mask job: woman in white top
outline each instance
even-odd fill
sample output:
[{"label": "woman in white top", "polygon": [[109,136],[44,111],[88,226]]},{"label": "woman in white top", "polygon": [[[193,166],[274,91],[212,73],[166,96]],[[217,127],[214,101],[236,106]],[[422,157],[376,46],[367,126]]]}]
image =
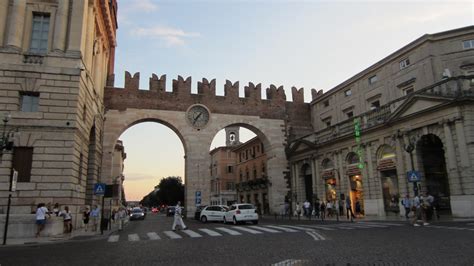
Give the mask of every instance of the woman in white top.
[{"label": "woman in white top", "polygon": [[50,216],[48,209],[46,208],[44,203],[39,203],[37,207],[36,214],[36,220],[37,230],[36,237],[38,237],[40,236],[40,232],[44,229],[46,222],[46,215]]}]

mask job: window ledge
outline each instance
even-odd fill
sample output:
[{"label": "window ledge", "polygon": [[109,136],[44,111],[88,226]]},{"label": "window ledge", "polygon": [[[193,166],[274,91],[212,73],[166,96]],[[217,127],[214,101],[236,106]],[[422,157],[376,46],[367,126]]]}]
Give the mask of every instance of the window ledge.
[{"label": "window ledge", "polygon": [[26,53],[28,54],[24,54],[23,63],[30,64],[42,64],[43,62],[44,55],[36,54]]}]

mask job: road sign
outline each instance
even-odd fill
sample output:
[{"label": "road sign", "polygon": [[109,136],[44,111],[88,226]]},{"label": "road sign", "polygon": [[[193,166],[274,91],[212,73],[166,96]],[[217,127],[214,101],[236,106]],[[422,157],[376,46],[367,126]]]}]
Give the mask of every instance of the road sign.
[{"label": "road sign", "polygon": [[18,171],[14,170],[13,172],[11,187],[11,191],[14,192],[16,191],[17,181],[18,175]]},{"label": "road sign", "polygon": [[104,183],[96,183],[94,186],[94,194],[97,195],[104,195],[105,193],[106,188],[106,184]]},{"label": "road sign", "polygon": [[196,191],[195,194],[195,205],[197,206],[201,205],[201,191]]},{"label": "road sign", "polygon": [[417,182],[421,181],[421,177],[420,172],[412,170],[414,171],[409,171],[407,172],[407,176],[408,182]]}]

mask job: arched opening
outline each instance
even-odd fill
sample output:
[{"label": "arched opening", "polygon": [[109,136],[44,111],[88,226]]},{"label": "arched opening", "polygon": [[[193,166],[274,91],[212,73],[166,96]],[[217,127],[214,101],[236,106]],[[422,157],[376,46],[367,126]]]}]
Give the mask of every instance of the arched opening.
[{"label": "arched opening", "polygon": [[336,188],[337,182],[336,176],[336,172],[334,168],[334,162],[328,158],[325,158],[322,162],[321,166],[322,168],[322,176],[324,180],[325,184],[326,201],[332,201],[336,200],[337,196]]},{"label": "arched opening", "polygon": [[313,191],[312,189],[313,187],[311,166],[309,164],[305,163],[302,167],[301,173],[304,180],[305,190],[305,199],[310,202],[313,200]]},{"label": "arched opening", "polygon": [[211,164],[210,167],[210,185],[211,187],[210,200],[211,205],[230,205],[234,203],[249,203],[254,204],[260,214],[269,214],[270,208],[268,193],[268,188],[270,184],[267,174],[267,156],[265,152],[265,140],[262,140],[260,132],[248,125],[242,124],[233,124],[222,129],[215,135],[210,147]]},{"label": "arched opening", "polygon": [[421,137],[417,143],[417,147],[423,167],[426,191],[432,195],[435,199],[435,203],[437,205],[438,210],[450,212],[450,192],[448,176],[446,168],[445,156],[442,142],[439,137],[433,134],[429,134]]},{"label": "arched opening", "polygon": [[[139,206],[163,208],[169,205],[175,205],[178,201],[185,202],[184,185],[186,184],[185,175],[185,149],[181,137],[173,127],[159,120],[153,119],[146,119],[137,121],[126,128],[117,140],[112,162],[112,181],[117,184],[121,183],[120,178],[123,178],[123,198],[125,198],[130,206]],[[121,154],[117,149],[119,143],[123,143],[123,150]]]},{"label": "arched opening", "polygon": [[364,202],[363,185],[363,181],[361,169],[358,166],[360,162],[359,157],[355,152],[349,152],[346,158],[347,168],[346,173],[349,179],[350,188],[349,195],[352,205],[353,209],[356,215],[364,215]]},{"label": "arched opening", "polygon": [[398,182],[395,159],[395,151],[392,146],[387,145],[383,145],[378,148],[377,154],[377,170],[380,171],[380,176],[381,180],[384,208],[387,213],[397,213],[400,211],[399,204],[399,197],[400,199]]}]

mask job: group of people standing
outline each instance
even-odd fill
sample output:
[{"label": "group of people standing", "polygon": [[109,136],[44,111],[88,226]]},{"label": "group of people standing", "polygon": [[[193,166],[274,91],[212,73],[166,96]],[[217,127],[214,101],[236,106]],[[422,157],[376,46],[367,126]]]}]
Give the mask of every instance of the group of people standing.
[{"label": "group of people standing", "polygon": [[434,214],[439,220],[439,214],[437,211],[438,207],[434,197],[429,193],[424,193],[424,195],[416,195],[412,200],[408,194],[403,198],[401,202],[405,210],[405,216],[408,221],[411,212],[413,215],[411,222],[414,226],[420,226],[420,222],[424,225],[429,225],[428,221],[432,219]]},{"label": "group of people standing", "polygon": [[[304,201],[302,209],[298,201],[296,204],[294,215],[298,217],[302,215],[309,218],[312,216],[314,216],[323,220],[327,217],[344,216],[344,209],[346,209],[345,213],[348,220],[350,219],[351,221],[355,218],[360,216],[362,212],[360,201],[356,198],[355,207],[355,215],[353,209],[352,202],[350,198],[348,197],[344,200],[335,200],[321,201],[317,200],[314,204],[314,208],[308,200]],[[288,205],[285,205],[285,214],[287,214],[287,209],[286,211]]]}]

